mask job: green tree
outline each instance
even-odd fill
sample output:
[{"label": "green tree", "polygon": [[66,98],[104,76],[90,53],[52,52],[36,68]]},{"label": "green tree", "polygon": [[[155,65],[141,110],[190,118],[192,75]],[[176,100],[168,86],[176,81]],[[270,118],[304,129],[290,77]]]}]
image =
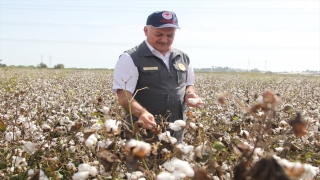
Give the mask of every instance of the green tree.
[{"label": "green tree", "polygon": [[54,66],[54,69],[64,69],[64,65],[62,64],[58,64]]},{"label": "green tree", "polygon": [[39,68],[48,68],[46,64],[42,62],[36,66]]}]

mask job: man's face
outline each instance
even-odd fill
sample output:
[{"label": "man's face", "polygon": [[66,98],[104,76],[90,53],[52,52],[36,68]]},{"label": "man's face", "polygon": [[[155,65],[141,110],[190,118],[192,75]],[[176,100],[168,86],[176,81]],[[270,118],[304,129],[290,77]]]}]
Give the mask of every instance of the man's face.
[{"label": "man's face", "polygon": [[155,28],[151,26],[145,26],[144,29],[145,34],[147,38],[147,42],[154,48],[164,55],[165,53],[169,51],[169,47],[172,45],[174,38],[176,29],[168,27],[169,28]]}]

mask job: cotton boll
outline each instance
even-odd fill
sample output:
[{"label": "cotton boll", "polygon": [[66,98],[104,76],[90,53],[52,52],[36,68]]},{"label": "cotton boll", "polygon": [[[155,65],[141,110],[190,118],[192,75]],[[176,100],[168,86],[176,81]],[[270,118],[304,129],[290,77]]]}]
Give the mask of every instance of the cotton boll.
[{"label": "cotton boll", "polygon": [[12,163],[14,166],[15,167],[26,167],[28,165],[25,158],[22,157],[12,156]]},{"label": "cotton boll", "polygon": [[90,175],[92,176],[96,176],[98,172],[96,168],[97,167],[92,166],[91,167],[90,166],[88,170]]},{"label": "cotton boll", "polygon": [[130,155],[135,157],[142,158],[149,155],[151,151],[151,147],[149,143],[146,143],[142,141],[138,141],[134,139],[131,139],[131,140],[127,142],[124,148],[125,152],[126,152]]},{"label": "cotton boll", "polygon": [[105,106],[103,106],[102,109],[103,114],[106,115],[109,113],[110,110],[111,109]]},{"label": "cotton boll", "polygon": [[84,180],[88,178],[89,176],[89,172],[87,171],[81,171],[83,172],[78,172],[73,175],[72,178],[74,180]]},{"label": "cotton boll", "polygon": [[69,171],[70,170],[74,171],[76,169],[74,163],[70,162],[66,165],[66,167]]},{"label": "cotton boll", "polygon": [[306,179],[313,179],[320,171],[319,167],[315,167],[308,164],[304,164],[303,166],[305,170],[304,174],[299,178]]},{"label": "cotton boll", "polygon": [[225,180],[231,180],[231,176],[230,173],[226,173],[224,176]]},{"label": "cotton boll", "polygon": [[51,127],[47,124],[43,124],[41,127],[44,131],[51,130]]},{"label": "cotton boll", "polygon": [[93,134],[89,136],[88,139],[90,139],[95,142],[97,142],[97,139],[95,135]]},{"label": "cotton boll", "polygon": [[173,123],[169,123],[169,128],[175,131],[178,131],[182,129],[182,126],[183,128],[186,124],[184,120],[177,120]]},{"label": "cotton boll", "polygon": [[118,131],[118,125],[122,123],[120,121],[112,120],[114,119],[109,119],[105,121],[105,123],[106,131],[109,132],[114,133]]},{"label": "cotton boll", "polygon": [[277,151],[275,152],[281,153],[282,152],[284,148],[282,147],[278,147],[274,149]]},{"label": "cotton boll", "polygon": [[30,176],[34,174],[34,170],[33,169],[29,169],[28,172],[28,176]]},{"label": "cotton boll", "polygon": [[100,124],[96,123],[92,125],[91,128],[91,129],[100,130],[102,127]]},{"label": "cotton boll", "polygon": [[167,162],[164,163],[163,166],[166,170],[173,172],[173,175],[178,178],[184,178],[185,176],[192,177],[194,176],[194,172],[190,165],[187,161],[183,161],[179,159],[175,158],[174,157],[171,161]]},{"label": "cotton boll", "polygon": [[81,172],[85,171],[89,171],[89,168],[92,167],[88,164],[80,164],[78,167],[78,171]]},{"label": "cotton boll", "polygon": [[74,153],[76,149],[76,147],[74,146],[70,146],[69,148],[70,152]]},{"label": "cotton boll", "polygon": [[26,142],[24,145],[23,150],[26,152],[31,153],[31,154],[35,152],[35,150],[36,144],[31,142]]},{"label": "cotton boll", "polygon": [[192,122],[189,124],[192,129],[196,130],[197,128],[196,124]]},{"label": "cotton boll", "polygon": [[100,141],[99,140],[98,145],[100,148],[104,148],[106,145],[106,143],[102,141]]},{"label": "cotton boll", "polygon": [[159,134],[158,133],[158,137],[160,141],[162,140],[166,142],[168,142],[172,144],[176,144],[177,143],[177,139],[173,137],[172,138],[169,131],[166,131],[166,132]]},{"label": "cotton boll", "polygon": [[144,178],[140,178],[143,176],[143,173],[140,171],[135,171],[131,173],[125,173],[128,179],[129,180],[140,180]]},{"label": "cotton boll", "polygon": [[167,172],[162,172],[158,174],[157,179],[158,180],[175,180],[175,178],[171,173]]},{"label": "cotton boll", "polygon": [[193,146],[192,145],[182,144],[178,144],[176,147],[180,149],[184,154],[188,154],[189,152],[193,150]]},{"label": "cotton boll", "polygon": [[219,180],[221,179],[217,176],[213,176],[213,180]]},{"label": "cotton boll", "polygon": [[13,139],[13,132],[7,132],[5,136],[5,139],[8,141],[12,141]]},{"label": "cotton boll", "polygon": [[223,163],[221,167],[223,170],[228,170],[229,168],[227,164]]},{"label": "cotton boll", "polygon": [[94,141],[88,138],[85,142],[85,146],[89,148],[93,147],[95,143]]},{"label": "cotton boll", "polygon": [[171,174],[177,179],[184,179],[186,176],[186,174],[180,171],[175,171]]},{"label": "cotton boll", "polygon": [[42,170],[40,170],[39,175],[39,180],[48,180],[48,179],[45,174]]},{"label": "cotton boll", "polygon": [[188,101],[190,103],[193,105],[195,105],[201,100],[198,98],[189,98]]},{"label": "cotton boll", "polygon": [[135,175],[139,180],[141,176],[142,177],[144,174],[140,171],[135,171],[131,174]]}]

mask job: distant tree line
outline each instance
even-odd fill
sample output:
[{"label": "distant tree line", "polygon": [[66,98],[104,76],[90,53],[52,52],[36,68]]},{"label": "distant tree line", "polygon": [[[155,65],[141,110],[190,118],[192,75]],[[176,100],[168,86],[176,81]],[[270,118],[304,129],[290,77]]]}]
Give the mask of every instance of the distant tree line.
[{"label": "distant tree line", "polygon": [[[18,65],[17,66],[13,65],[8,66],[5,64],[1,63],[1,60],[0,63],[0,68],[10,67],[23,68],[38,68],[43,69],[48,68],[47,64],[46,64],[42,62],[36,66],[36,67],[32,65],[28,66]],[[62,69],[66,68],[64,66],[64,64],[57,64],[56,66],[55,64],[53,68],[56,69]]]}]

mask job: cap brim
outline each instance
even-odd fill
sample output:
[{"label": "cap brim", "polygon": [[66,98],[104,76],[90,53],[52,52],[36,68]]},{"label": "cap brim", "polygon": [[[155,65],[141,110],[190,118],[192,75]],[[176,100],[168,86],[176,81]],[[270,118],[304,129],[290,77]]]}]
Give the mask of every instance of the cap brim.
[{"label": "cap brim", "polygon": [[165,28],[170,27],[178,29],[182,29],[178,26],[173,24],[165,24],[158,27],[154,27],[157,28]]}]

